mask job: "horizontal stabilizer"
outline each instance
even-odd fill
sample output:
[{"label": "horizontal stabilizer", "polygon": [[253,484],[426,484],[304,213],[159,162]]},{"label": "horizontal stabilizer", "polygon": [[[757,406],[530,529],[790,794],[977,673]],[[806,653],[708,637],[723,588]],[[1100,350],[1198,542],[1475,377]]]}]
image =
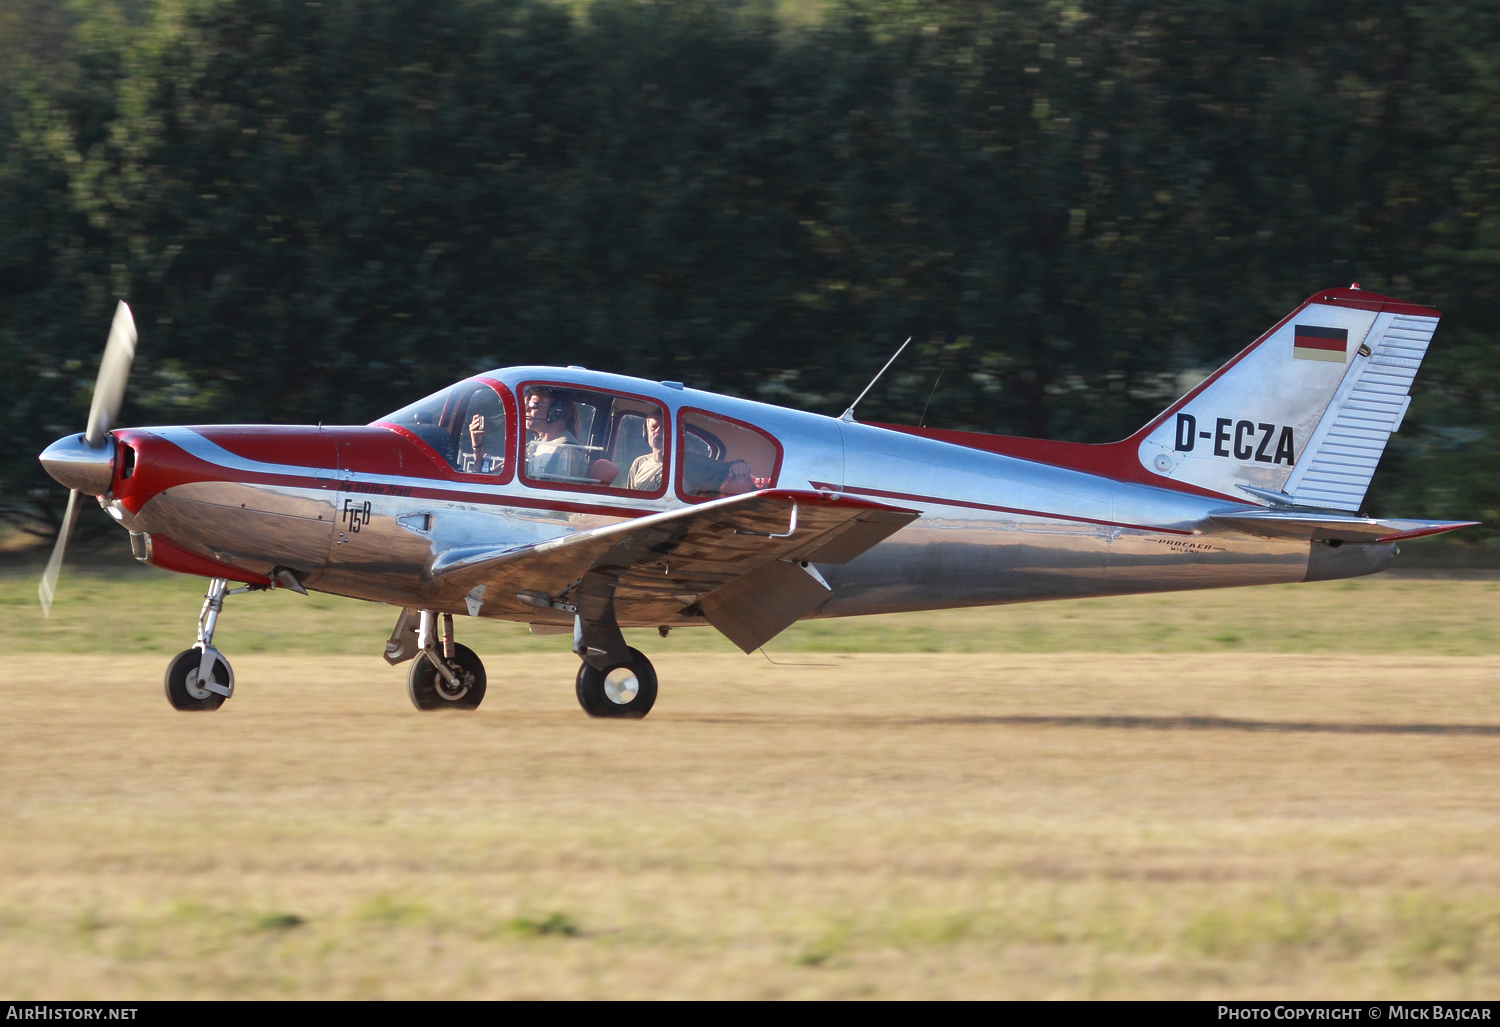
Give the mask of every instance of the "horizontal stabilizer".
[{"label": "horizontal stabilizer", "polygon": [[1392,542],[1432,535],[1475,525],[1480,522],[1464,521],[1452,522],[1406,519],[1379,519],[1281,508],[1265,510],[1250,510],[1212,515],[1211,519],[1223,526],[1250,534],[1270,538],[1330,542]]}]

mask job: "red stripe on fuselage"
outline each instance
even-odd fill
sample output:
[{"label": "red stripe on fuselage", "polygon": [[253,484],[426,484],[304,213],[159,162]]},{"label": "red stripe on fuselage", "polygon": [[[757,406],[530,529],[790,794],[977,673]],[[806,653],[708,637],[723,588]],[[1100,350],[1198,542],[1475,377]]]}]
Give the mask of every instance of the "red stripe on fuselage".
[{"label": "red stripe on fuselage", "polygon": [[[1145,531],[1185,536],[1193,536],[1193,531],[1135,524],[1020,508],[1016,508],[930,496],[845,485],[842,491],[890,499],[1007,513]],[[815,488],[837,488],[827,483],[811,482]]]},{"label": "red stripe on fuselage", "polygon": [[1119,442],[1096,444],[1059,441],[882,423],[865,422],[871,426],[971,449],[1111,478],[1219,500],[1236,498],[1215,491],[1150,473],[1141,464],[1138,456],[1141,433]]},{"label": "red stripe on fuselage", "polygon": [[[137,449],[136,473],[130,478],[115,481],[114,495],[130,513],[138,513],[151,498],[174,487],[197,482],[225,482],[326,490],[332,493],[381,494],[455,502],[632,518],[659,511],[612,504],[579,502],[539,496],[535,498],[466,488],[461,475],[450,479],[455,488],[435,488],[421,483],[442,480],[437,474],[413,475],[412,467],[432,466],[415,443],[382,428],[349,428],[347,434],[365,433],[362,441],[382,451],[358,462],[364,468],[405,462],[407,473],[380,472],[381,476],[401,479],[399,484],[345,478],[333,464],[333,443],[328,442],[329,465],[304,465],[306,474],[271,473],[227,467],[194,456],[174,443],[145,429],[127,429],[116,432],[117,438]],[[288,430],[273,431],[267,439],[256,440],[250,427],[229,431],[215,427],[188,429],[242,458],[262,463],[298,466],[289,456],[305,458],[320,451]],[[411,459],[398,459],[392,445],[412,447]],[[301,429],[330,436],[328,429]],[[282,450],[277,443],[293,443]],[[233,450],[221,440],[232,441]]]},{"label": "red stripe on fuselage", "polygon": [[[228,467],[194,456],[170,440],[144,429],[125,429],[116,433],[118,439],[134,447],[138,453],[134,476],[116,482],[115,495],[131,513],[138,513],[151,498],[174,487],[199,482],[222,482],[326,490],[334,494],[385,495],[502,507],[633,519],[662,511],[658,508],[580,501],[574,493],[565,498],[547,494],[529,495],[465,488],[467,475],[452,475],[450,489],[422,484],[440,480],[436,474],[422,476],[381,472],[388,482],[362,480],[330,466],[301,465],[306,474],[275,473]],[[295,461],[316,458],[335,449],[329,438],[336,438],[341,459],[365,468],[405,464],[423,466],[425,447],[385,428],[348,428],[338,429],[273,427],[259,438],[252,426],[211,427],[187,429],[241,458],[267,464],[299,466]],[[883,508],[883,504],[847,496],[825,495],[816,499],[867,508]],[[792,490],[771,490],[760,494],[805,502],[816,497]],[[399,452],[408,445],[413,453]]]},{"label": "red stripe on fuselage", "polygon": [[[336,483],[335,472],[330,468],[307,467],[307,476],[265,473],[232,469],[196,457],[169,440],[146,429],[125,429],[116,432],[116,437],[136,450],[135,473],[128,479],[117,478],[112,489],[115,496],[130,513],[138,513],[154,496],[180,485],[199,482],[226,481],[254,484],[277,484],[313,488],[324,487],[332,489]],[[248,448],[250,441],[247,433],[234,441],[242,449]],[[241,452],[234,455],[263,462],[262,458]],[[324,476],[321,481],[315,475],[321,469]],[[332,459],[332,447],[330,443],[328,453]]]},{"label": "red stripe on fuselage", "polygon": [[[139,513],[149,499],[174,487],[197,482],[226,482],[327,490],[336,494],[387,495],[492,506],[574,513],[630,519],[656,513],[658,509],[576,501],[576,497],[534,496],[462,488],[466,481],[452,481],[456,488],[438,488],[422,484],[437,477],[382,473],[400,483],[363,481],[345,477],[332,466],[305,465],[306,474],[271,473],[226,467],[194,456],[169,440],[144,429],[124,429],[115,434],[138,451],[136,475],[116,483],[115,495],[131,513]],[[296,466],[291,458],[306,459],[333,450],[333,444],[298,436],[295,429],[277,428],[258,438],[251,427],[189,429],[242,458],[262,463]],[[1188,536],[1193,532],[918,494],[811,482],[812,487],[834,493],[861,495]],[[385,460],[395,461],[393,445],[420,445],[384,428],[348,428],[343,433],[379,448]],[[765,494],[806,501],[809,495],[782,489]],[[364,467],[380,466],[373,456],[360,461]],[[301,429],[306,432],[330,436],[329,429]],[[882,504],[852,500],[856,505],[877,507]]]},{"label": "red stripe on fuselage", "polygon": [[160,534],[152,535],[150,548],[151,556],[150,565],[164,570],[213,578],[224,578],[242,581],[253,584],[270,585],[272,580],[264,576],[231,565],[212,562],[195,555]]},{"label": "red stripe on fuselage", "polygon": [[228,426],[196,426],[188,429],[237,456],[262,463],[289,465],[322,469],[335,467],[337,458],[333,438],[322,427],[289,425],[232,425]]}]

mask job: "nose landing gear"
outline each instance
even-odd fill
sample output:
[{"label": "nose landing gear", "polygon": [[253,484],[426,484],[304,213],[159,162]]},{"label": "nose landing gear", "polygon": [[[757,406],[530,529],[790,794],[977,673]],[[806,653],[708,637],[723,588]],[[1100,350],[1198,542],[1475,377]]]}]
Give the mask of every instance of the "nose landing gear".
[{"label": "nose landing gear", "polygon": [[234,676],[229,662],[212,644],[216,623],[227,595],[257,590],[257,585],[228,590],[226,578],[213,578],[210,582],[198,623],[198,639],[193,647],[178,654],[168,666],[163,687],[168,701],[176,709],[184,711],[215,711],[233,694]]},{"label": "nose landing gear", "polygon": [[417,710],[453,709],[472,710],[481,705],[486,689],[486,676],[482,661],[471,649],[453,641],[453,615],[442,614],[443,627],[440,652],[434,638],[435,613],[424,609],[420,614],[416,655],[408,674],[408,695]]}]

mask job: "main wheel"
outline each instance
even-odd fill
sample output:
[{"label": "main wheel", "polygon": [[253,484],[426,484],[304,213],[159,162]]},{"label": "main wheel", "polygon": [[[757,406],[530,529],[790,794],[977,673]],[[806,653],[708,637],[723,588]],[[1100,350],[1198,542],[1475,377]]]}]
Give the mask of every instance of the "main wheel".
[{"label": "main wheel", "polygon": [[657,677],[649,660],[638,650],[629,648],[630,659],[599,671],[586,661],[579,668],[576,685],[577,698],[584,711],[592,717],[641,718],[649,713],[657,697]]},{"label": "main wheel", "polygon": [[[222,706],[226,697],[201,686],[199,680],[202,652],[196,648],[180,652],[167,667],[164,684],[166,697],[173,708],[183,711],[215,711]],[[212,665],[211,675],[213,682],[228,688],[232,680],[231,672],[227,663],[219,656]]]},{"label": "main wheel", "polygon": [[471,649],[461,644],[454,644],[454,660],[446,662],[458,680],[453,686],[440,674],[427,655],[419,652],[413,660],[408,676],[408,694],[414,706],[419,710],[454,709],[472,710],[480,705],[486,690],[486,674],[481,660]]}]

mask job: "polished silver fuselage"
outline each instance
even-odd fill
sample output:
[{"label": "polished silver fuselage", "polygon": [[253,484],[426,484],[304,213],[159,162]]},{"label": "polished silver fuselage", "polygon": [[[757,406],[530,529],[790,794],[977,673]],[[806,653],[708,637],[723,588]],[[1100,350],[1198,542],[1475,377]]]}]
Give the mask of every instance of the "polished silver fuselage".
[{"label": "polished silver fuselage", "polygon": [[[705,409],[758,426],[776,437],[785,451],[776,488],[842,493],[921,512],[916,521],[845,565],[820,567],[833,593],[811,616],[831,617],[1145,592],[1293,582],[1366,574],[1387,567],[1396,552],[1393,543],[1341,547],[1243,534],[1209,519],[1217,511],[1257,508],[1218,497],[1131,482],[771,405],[594,372],[548,368],[510,368],[488,375],[510,387],[537,377],[647,396],[666,406],[674,422],[682,405]],[[406,465],[371,469],[341,456],[345,440],[376,429],[323,429],[306,455],[296,463],[232,452],[193,428],[131,429],[175,446],[218,473],[162,488],[135,510],[108,496],[105,507],[132,532],[166,537],[196,557],[267,576],[280,566],[300,567],[306,589],[401,606],[464,614],[465,601],[430,573],[438,556],[460,546],[524,547],[616,521],[684,506],[670,488],[660,499],[599,498],[527,485],[517,477],[502,485],[447,480]],[[618,609],[620,624],[680,626],[704,622],[679,604]],[[483,615],[538,623],[570,623],[568,617],[498,598],[484,605]],[[316,440],[327,435],[326,460]]]}]

